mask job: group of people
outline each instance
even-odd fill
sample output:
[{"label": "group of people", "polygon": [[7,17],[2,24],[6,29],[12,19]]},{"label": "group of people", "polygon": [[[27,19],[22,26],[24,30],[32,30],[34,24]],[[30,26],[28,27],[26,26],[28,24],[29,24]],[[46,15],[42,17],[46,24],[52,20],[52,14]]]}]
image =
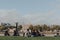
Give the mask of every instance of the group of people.
[{"label": "group of people", "polygon": [[[40,36],[44,36],[44,34],[41,34],[38,30],[34,30],[30,31],[28,28],[26,33],[23,32],[23,38],[26,34],[27,37],[33,37],[31,36],[35,37]],[[18,31],[14,30],[13,36],[20,36]],[[6,36],[10,36],[9,31],[10,30],[6,30],[4,34]]]},{"label": "group of people", "polygon": [[[9,31],[10,30],[5,30],[4,36],[5,35],[6,36],[10,36]],[[17,30],[14,30],[13,36],[19,36],[19,34]]]},{"label": "group of people", "polygon": [[[33,37],[44,36],[44,34],[42,34],[37,30],[33,30],[29,31],[29,29],[27,29],[26,36],[29,37]],[[25,32],[23,35],[24,37]]]},{"label": "group of people", "polygon": [[[34,37],[45,36],[42,32],[41,34],[38,30],[31,30],[31,32],[28,28],[27,31],[28,32],[24,32],[22,33],[24,38],[26,34],[27,37]],[[20,36],[18,31],[16,30],[14,30],[13,36]],[[10,30],[6,30],[4,34],[6,36],[10,36],[9,31]],[[58,31],[55,36],[55,37],[59,36],[60,38],[59,32],[60,31]]]}]

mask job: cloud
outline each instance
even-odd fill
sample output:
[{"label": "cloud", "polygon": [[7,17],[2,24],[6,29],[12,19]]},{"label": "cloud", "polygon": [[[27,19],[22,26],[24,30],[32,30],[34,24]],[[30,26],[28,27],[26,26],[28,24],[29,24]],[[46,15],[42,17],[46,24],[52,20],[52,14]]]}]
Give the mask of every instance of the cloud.
[{"label": "cloud", "polygon": [[37,13],[31,13],[24,15],[25,20],[26,19],[25,23],[26,22],[33,24],[40,24],[49,23],[47,22],[49,19],[49,17],[51,21],[51,16],[52,16],[56,13],[53,11],[49,11],[45,13],[39,13],[41,12]]},{"label": "cloud", "polygon": [[14,9],[10,9],[12,10],[0,10],[0,22],[10,22],[11,23],[19,21],[21,19],[19,19],[21,15],[20,13],[16,13],[18,12]]},{"label": "cloud", "polygon": [[[59,20],[60,20],[59,16],[57,15],[60,15],[56,13],[56,10],[49,10],[46,12],[35,12],[29,13],[22,15],[22,13],[18,13],[17,10],[13,9],[9,10],[0,10],[0,22],[7,22],[12,23],[19,22],[21,24],[60,24]],[[58,20],[58,21],[57,22],[57,20]]]}]

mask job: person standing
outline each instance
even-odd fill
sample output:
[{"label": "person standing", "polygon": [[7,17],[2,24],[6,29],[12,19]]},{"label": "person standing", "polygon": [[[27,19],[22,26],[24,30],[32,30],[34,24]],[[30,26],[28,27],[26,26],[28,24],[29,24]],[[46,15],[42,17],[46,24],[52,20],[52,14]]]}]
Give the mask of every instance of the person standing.
[{"label": "person standing", "polygon": [[26,32],[27,37],[31,37],[31,31],[30,33],[29,29],[27,29],[27,34]]}]

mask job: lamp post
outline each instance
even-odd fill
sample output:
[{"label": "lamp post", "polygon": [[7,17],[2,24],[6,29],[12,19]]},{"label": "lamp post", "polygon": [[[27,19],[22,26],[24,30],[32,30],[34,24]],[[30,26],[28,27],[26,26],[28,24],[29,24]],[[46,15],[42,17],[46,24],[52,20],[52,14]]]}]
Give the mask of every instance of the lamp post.
[{"label": "lamp post", "polygon": [[16,31],[18,31],[18,22],[16,22]]},{"label": "lamp post", "polygon": [[19,36],[18,27],[18,22],[16,22],[16,30],[14,32],[14,36]]}]

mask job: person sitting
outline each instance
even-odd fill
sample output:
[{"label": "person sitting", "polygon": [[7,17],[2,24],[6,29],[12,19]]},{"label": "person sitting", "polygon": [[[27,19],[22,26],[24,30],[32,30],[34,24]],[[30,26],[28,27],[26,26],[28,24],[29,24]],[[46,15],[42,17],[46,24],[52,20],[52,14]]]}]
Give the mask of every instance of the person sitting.
[{"label": "person sitting", "polygon": [[32,30],[31,35],[34,37],[36,37],[36,33],[35,30]]},{"label": "person sitting", "polygon": [[59,32],[59,30],[57,30],[57,32],[55,36],[56,37],[60,37]]},{"label": "person sitting", "polygon": [[19,36],[19,34],[15,29],[14,32],[13,36]]},{"label": "person sitting", "polygon": [[4,34],[6,36],[10,36],[10,33],[9,35],[8,30],[6,30]]},{"label": "person sitting", "polygon": [[36,32],[36,36],[41,36],[41,35],[37,29]]}]

